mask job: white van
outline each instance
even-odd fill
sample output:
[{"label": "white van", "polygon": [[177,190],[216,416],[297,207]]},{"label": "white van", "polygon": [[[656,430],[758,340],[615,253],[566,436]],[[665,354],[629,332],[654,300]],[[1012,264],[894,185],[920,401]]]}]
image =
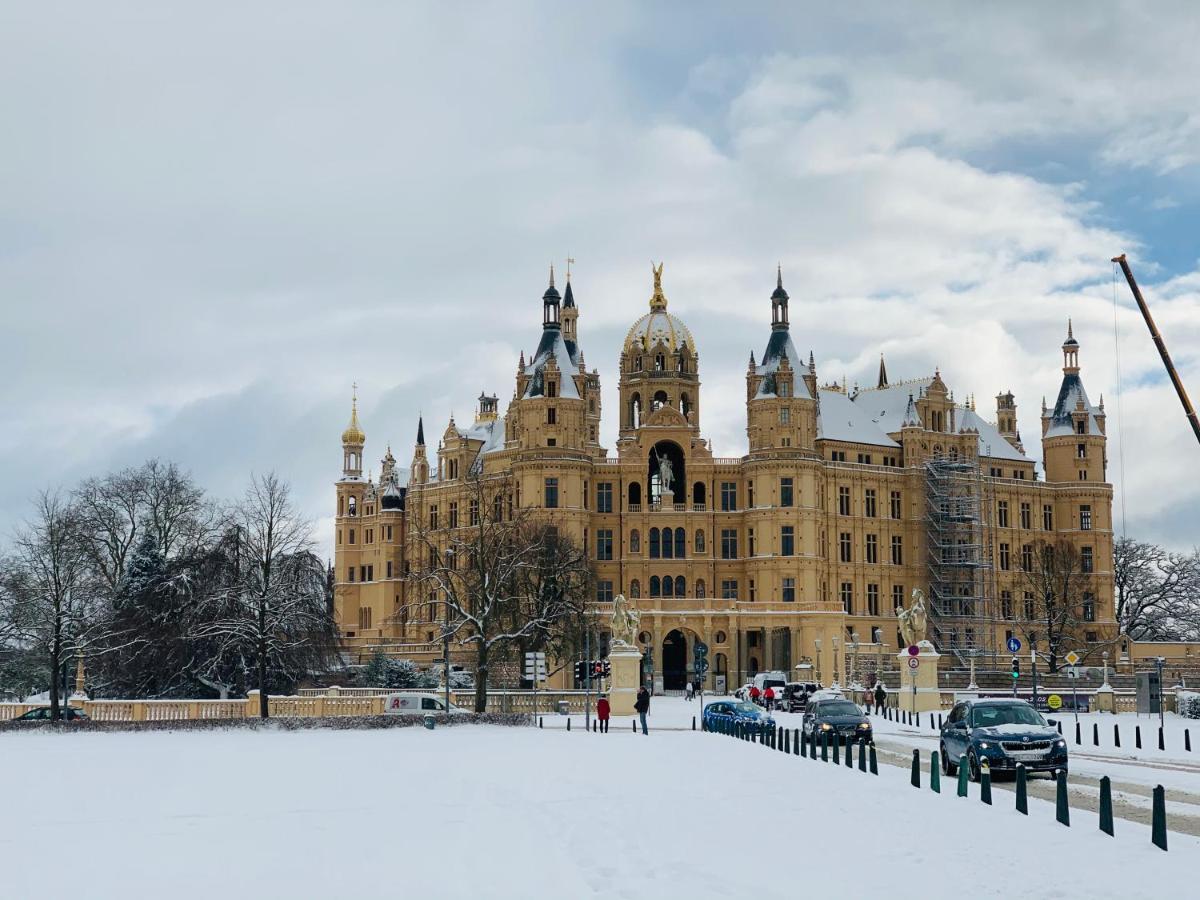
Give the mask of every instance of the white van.
[{"label": "white van", "polygon": [[[388,694],[385,699],[385,714],[394,715],[422,715],[427,713],[444,714],[446,710],[444,698],[432,693],[408,692]],[[451,704],[449,711],[451,715],[467,715],[468,711],[455,706]]]},{"label": "white van", "polygon": [[753,685],[758,688],[761,697],[768,687],[772,688],[776,702],[783,700],[783,689],[787,683],[787,674],[781,671],[768,671],[755,674]]}]

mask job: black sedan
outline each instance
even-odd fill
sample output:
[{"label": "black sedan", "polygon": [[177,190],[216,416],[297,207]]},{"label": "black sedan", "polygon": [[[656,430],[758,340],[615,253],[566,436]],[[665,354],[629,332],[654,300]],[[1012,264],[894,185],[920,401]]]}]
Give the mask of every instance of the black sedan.
[{"label": "black sedan", "polygon": [[[30,722],[51,721],[51,707],[35,707],[9,721],[15,722]],[[71,707],[61,707],[60,711],[61,719],[68,721],[85,721],[89,719],[88,715],[81,710]]]},{"label": "black sedan", "polygon": [[855,743],[862,739],[870,743],[873,738],[871,725],[867,717],[858,706],[847,699],[812,699],[806,708],[802,722],[802,729],[813,739],[818,741],[823,734],[844,743]]}]

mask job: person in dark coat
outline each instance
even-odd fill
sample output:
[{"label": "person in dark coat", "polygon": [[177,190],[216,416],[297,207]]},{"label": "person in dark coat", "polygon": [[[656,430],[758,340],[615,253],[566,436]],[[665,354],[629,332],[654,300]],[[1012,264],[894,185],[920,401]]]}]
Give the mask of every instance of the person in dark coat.
[{"label": "person in dark coat", "polygon": [[596,711],[599,724],[599,731],[602,733],[608,733],[611,707],[609,701],[605,695],[601,695],[597,702],[597,706]]},{"label": "person in dark coat", "polygon": [[877,715],[882,713],[887,695],[887,690],[881,680],[876,683],[874,693],[875,707],[875,711]]},{"label": "person in dark coat", "polygon": [[648,734],[647,721],[647,716],[650,704],[650,695],[644,684],[639,689],[635,702],[635,709],[639,715],[642,731],[644,735]]}]

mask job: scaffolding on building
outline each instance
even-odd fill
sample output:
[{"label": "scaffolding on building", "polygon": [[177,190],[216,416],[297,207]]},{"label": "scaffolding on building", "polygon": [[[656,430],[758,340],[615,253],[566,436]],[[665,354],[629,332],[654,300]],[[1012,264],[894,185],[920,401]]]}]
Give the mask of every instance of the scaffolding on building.
[{"label": "scaffolding on building", "polygon": [[928,615],[931,640],[940,652],[953,654],[960,665],[968,665],[971,656],[985,656],[992,662],[995,658],[996,612],[995,608],[988,491],[978,461],[937,456],[925,464],[929,584]]}]

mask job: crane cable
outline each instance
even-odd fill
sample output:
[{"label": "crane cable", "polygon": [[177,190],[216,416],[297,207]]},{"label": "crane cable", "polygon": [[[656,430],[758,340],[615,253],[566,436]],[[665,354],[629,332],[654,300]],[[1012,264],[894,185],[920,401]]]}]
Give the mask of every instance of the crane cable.
[{"label": "crane cable", "polygon": [[1126,487],[1124,451],[1125,447],[1124,424],[1122,408],[1122,383],[1120,357],[1120,343],[1117,292],[1117,262],[1112,263],[1112,295],[1114,322],[1115,361],[1117,386],[1118,459],[1120,478],[1121,518],[1121,533],[1122,539],[1126,538]]}]

